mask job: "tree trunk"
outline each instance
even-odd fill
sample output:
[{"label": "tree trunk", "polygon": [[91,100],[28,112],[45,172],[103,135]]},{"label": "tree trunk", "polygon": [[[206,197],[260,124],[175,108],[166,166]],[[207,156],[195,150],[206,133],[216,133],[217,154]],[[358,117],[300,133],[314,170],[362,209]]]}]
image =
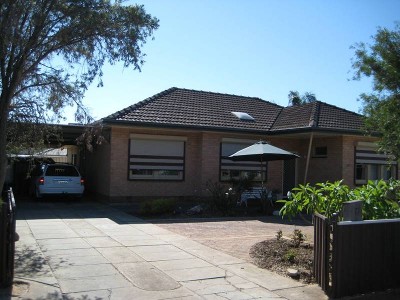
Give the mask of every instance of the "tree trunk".
[{"label": "tree trunk", "polygon": [[5,96],[4,88],[0,97],[0,188],[1,188],[0,192],[2,192],[4,185],[6,175],[7,165],[7,155],[6,151],[7,139],[7,122],[9,110],[8,111],[10,101],[9,97]]}]

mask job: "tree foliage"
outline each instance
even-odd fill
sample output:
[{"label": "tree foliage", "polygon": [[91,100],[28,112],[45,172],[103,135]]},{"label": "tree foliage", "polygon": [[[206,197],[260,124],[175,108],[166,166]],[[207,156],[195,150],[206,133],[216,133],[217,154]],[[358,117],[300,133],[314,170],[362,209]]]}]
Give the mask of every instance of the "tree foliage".
[{"label": "tree foliage", "polygon": [[383,136],[380,144],[382,152],[389,152],[395,156],[397,160],[400,158],[400,23],[396,23],[394,30],[390,30],[385,28],[378,28],[377,33],[372,38],[372,44],[358,43],[352,47],[355,51],[355,56],[352,63],[353,68],[355,71],[353,79],[359,80],[364,76],[372,78],[373,82],[373,92],[368,94],[364,93],[360,95],[363,106],[363,113],[366,118],[366,128],[369,133],[374,133],[378,132]]},{"label": "tree foliage", "polygon": [[[124,6],[121,0],[1,0],[0,5],[0,139],[0,188],[4,181],[7,134],[8,124],[46,124],[55,123],[63,117],[63,109],[67,106],[76,106],[76,121],[85,123],[91,120],[82,102],[83,95],[88,86],[96,79],[101,86],[102,67],[105,63],[114,64],[121,61],[125,67],[131,66],[139,71],[144,61],[144,53],[140,50],[146,41],[158,27],[158,20],[147,13],[142,5]],[[10,141],[16,138],[15,132],[8,135]],[[52,131],[44,126],[39,127],[46,132]],[[20,130],[17,125],[13,130]],[[32,142],[32,138],[27,141]]]},{"label": "tree foliage", "polygon": [[290,91],[288,95],[289,103],[290,106],[296,105],[300,105],[317,101],[316,95],[315,94],[310,92],[306,92],[302,95],[300,95],[298,91]]}]

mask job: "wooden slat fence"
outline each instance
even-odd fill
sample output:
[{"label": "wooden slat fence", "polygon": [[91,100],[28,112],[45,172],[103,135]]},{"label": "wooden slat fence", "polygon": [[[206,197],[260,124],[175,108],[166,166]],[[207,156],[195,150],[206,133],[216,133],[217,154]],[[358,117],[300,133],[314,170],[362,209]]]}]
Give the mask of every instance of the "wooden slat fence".
[{"label": "wooden slat fence", "polygon": [[315,214],[313,219],[314,225],[314,274],[317,282],[329,297],[336,298],[400,288],[400,219],[347,222],[339,222],[333,221],[319,214]]},{"label": "wooden slat fence", "polygon": [[316,280],[318,284],[324,290],[328,295],[330,291],[330,269],[329,271],[330,255],[331,227],[328,218],[320,214],[316,213],[313,218],[314,230],[314,275]]},{"label": "wooden slat fence", "polygon": [[360,221],[361,222],[342,222],[334,223],[333,228],[332,281],[332,287],[330,296],[334,298],[378,291],[383,291],[392,288],[400,288],[400,219],[394,219],[392,220]]}]

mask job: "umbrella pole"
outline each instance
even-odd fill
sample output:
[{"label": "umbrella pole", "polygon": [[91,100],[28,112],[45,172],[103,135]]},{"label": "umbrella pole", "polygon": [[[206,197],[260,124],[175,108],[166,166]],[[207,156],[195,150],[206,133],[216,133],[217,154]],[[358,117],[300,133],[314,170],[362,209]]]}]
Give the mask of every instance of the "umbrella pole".
[{"label": "umbrella pole", "polygon": [[264,190],[263,179],[263,164],[262,166],[263,162],[262,155],[261,156],[261,167],[260,165],[261,171],[260,175],[261,177],[261,183],[262,191]]}]

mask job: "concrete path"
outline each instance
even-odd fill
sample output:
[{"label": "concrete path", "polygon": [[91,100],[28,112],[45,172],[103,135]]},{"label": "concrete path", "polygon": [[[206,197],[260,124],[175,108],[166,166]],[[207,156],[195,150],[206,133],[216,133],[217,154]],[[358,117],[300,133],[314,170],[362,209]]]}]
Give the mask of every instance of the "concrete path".
[{"label": "concrete path", "polygon": [[17,231],[20,236],[20,241],[16,243],[16,258],[15,283],[12,292],[3,291],[0,295],[0,299],[62,299],[66,300],[135,299],[327,299],[318,286],[307,286],[295,281],[258,268],[250,263],[201,244],[191,239],[124,213],[109,206],[96,203],[80,203],[75,201],[71,203],[32,202],[20,203],[18,209]]}]

